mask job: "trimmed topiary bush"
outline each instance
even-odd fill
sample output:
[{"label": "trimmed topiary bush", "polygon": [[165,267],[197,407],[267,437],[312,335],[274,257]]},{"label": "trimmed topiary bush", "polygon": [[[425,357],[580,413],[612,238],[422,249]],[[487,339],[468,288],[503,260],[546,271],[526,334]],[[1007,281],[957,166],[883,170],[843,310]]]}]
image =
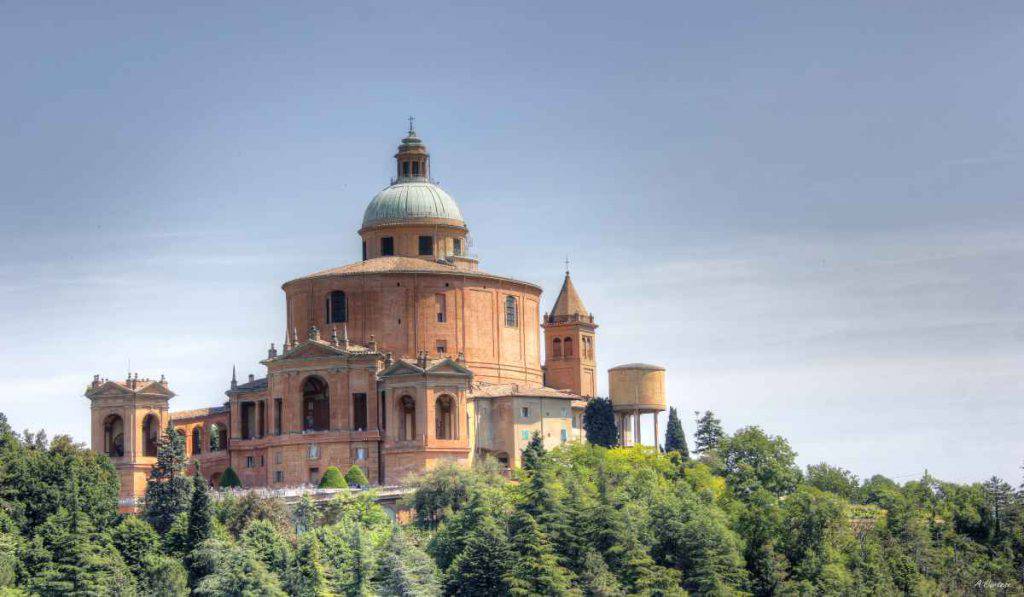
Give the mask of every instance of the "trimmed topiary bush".
[{"label": "trimmed topiary bush", "polygon": [[356,465],[352,465],[345,475],[345,480],[349,487],[364,487],[369,486],[369,481],[362,469]]},{"label": "trimmed topiary bush", "polygon": [[241,487],[241,483],[239,477],[232,467],[229,466],[224,472],[220,478],[219,487],[224,488]]},{"label": "trimmed topiary bush", "polygon": [[333,466],[329,466],[325,471],[318,485],[319,488],[343,488],[347,486],[345,480],[337,467]]}]

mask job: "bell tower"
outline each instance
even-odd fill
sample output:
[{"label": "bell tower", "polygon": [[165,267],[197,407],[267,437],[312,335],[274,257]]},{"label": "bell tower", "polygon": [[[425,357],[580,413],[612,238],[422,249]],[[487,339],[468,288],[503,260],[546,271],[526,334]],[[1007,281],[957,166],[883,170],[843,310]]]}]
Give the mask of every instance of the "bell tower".
[{"label": "bell tower", "polygon": [[84,395],[91,401],[91,442],[93,451],[107,455],[115,466],[120,480],[120,511],[136,512],[139,498],[144,497],[148,475],[156,459],[157,442],[170,420],[168,402],[175,394],[169,390],[167,382],[163,377],[158,381],[140,378],[129,374],[125,381],[114,381],[94,376]]},{"label": "bell tower", "polygon": [[563,284],[551,312],[545,315],[543,325],[545,336],[545,385],[552,388],[566,390],[584,397],[592,397],[596,394],[595,351],[596,325],[592,314],[588,312],[574,286],[567,269]]}]

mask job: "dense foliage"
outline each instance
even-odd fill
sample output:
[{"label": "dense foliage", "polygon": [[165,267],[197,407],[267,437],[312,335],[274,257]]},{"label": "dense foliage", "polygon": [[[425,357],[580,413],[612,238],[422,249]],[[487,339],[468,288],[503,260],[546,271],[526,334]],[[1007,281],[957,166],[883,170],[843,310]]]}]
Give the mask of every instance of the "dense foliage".
[{"label": "dense foliage", "polygon": [[[340,492],[322,503],[306,498],[292,505],[250,494],[212,496],[201,478],[183,476],[173,437],[162,443],[161,479],[149,488],[168,508],[137,517],[117,515],[117,478],[109,461],[60,436],[49,442],[43,434],[14,434],[0,414],[0,595],[410,595],[589,595],[1006,595],[1024,592],[1019,573],[1024,562],[1024,496],[999,478],[968,485],[941,482],[929,476],[901,484],[877,475],[863,482],[846,470],[823,463],[799,470],[788,442],[752,426],[727,435],[712,414],[704,414],[708,429],[699,459],[684,460],[678,451],[568,444],[549,452],[536,437],[523,452],[523,468],[507,480],[494,461],[484,461],[470,469],[445,464],[419,478],[405,506],[415,509],[408,525],[397,525],[369,491]],[[188,484],[187,499],[158,486],[179,478]]]},{"label": "dense foliage", "polygon": [[610,448],[618,444],[618,430],[615,423],[613,406],[609,398],[596,397],[588,400],[583,416],[583,425],[587,441],[591,444]]}]

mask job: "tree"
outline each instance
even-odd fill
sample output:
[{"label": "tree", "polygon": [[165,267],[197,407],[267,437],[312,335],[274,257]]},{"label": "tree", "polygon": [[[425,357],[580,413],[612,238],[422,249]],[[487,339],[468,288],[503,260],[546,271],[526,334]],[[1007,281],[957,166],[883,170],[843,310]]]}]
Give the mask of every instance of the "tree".
[{"label": "tree", "polygon": [[296,506],[293,515],[295,523],[295,530],[296,534],[301,534],[313,529],[316,525],[316,520],[318,515],[317,508],[310,495],[303,495]]},{"label": "tree", "polygon": [[144,578],[140,583],[140,593],[150,597],[175,597],[188,594],[187,572],[181,562],[170,557],[158,554],[153,554],[144,561]]},{"label": "tree", "polygon": [[291,561],[291,546],[274,525],[267,520],[254,520],[245,528],[240,538],[241,545],[250,551],[272,572],[280,577],[284,577]]},{"label": "tree", "polygon": [[148,559],[160,553],[160,538],[152,527],[143,519],[133,516],[127,516],[116,526],[109,531],[112,542],[137,580],[143,585],[148,575]]},{"label": "tree", "polygon": [[507,595],[510,589],[507,579],[512,567],[513,559],[506,535],[493,515],[485,514],[469,532],[465,542],[465,548],[454,560],[445,574],[445,592],[450,595],[466,596]]},{"label": "tree", "polygon": [[689,452],[683,428],[677,412],[676,408],[670,407],[666,432],[665,447],[665,452],[678,452],[681,456],[684,462],[689,459]]},{"label": "tree", "polygon": [[189,545],[196,546],[211,537],[212,517],[211,513],[210,500],[205,480],[199,475],[198,466],[193,479],[193,489],[189,512],[187,537]]},{"label": "tree", "polygon": [[816,465],[807,465],[806,482],[821,490],[833,493],[849,500],[856,496],[860,485],[856,475],[845,469],[832,466],[823,462]]},{"label": "tree", "polygon": [[801,473],[795,462],[796,454],[785,439],[777,436],[769,436],[757,426],[742,428],[732,436],[722,439],[716,451],[721,461],[721,471],[734,493],[742,498],[754,492],[757,487],[762,487],[778,496],[792,492],[801,478]]},{"label": "tree", "polygon": [[241,487],[241,482],[235,470],[229,466],[226,469],[221,476],[219,483],[219,488],[234,488]]},{"label": "tree", "polygon": [[281,588],[278,579],[249,551],[231,543],[209,538],[194,551],[196,569],[204,572],[192,593],[197,596],[222,597],[253,597],[257,596],[272,597],[283,597],[287,595]]},{"label": "tree", "polygon": [[588,400],[583,417],[583,424],[587,440],[590,444],[610,448],[614,447],[619,443],[618,430],[615,424],[614,410],[610,399],[595,397]]},{"label": "tree", "polygon": [[473,491],[482,488],[492,488],[501,486],[505,481],[497,471],[497,461],[492,458],[488,458],[469,469],[451,462],[446,462],[416,478],[412,484],[416,489],[405,505],[415,511],[415,520],[419,526],[426,528],[434,528],[441,522],[455,514],[467,505]]},{"label": "tree", "polygon": [[158,533],[163,534],[167,532],[179,514],[189,509],[193,483],[185,474],[186,462],[184,437],[169,425],[158,441],[157,452],[157,460],[150,473],[146,491],[145,517]]},{"label": "tree", "polygon": [[534,432],[531,436],[530,440],[527,445],[523,448],[521,456],[522,468],[527,471],[532,471],[539,467],[541,461],[547,453],[543,445],[543,440],[538,432]]},{"label": "tree", "polygon": [[285,577],[285,588],[290,596],[297,597],[319,597],[327,592],[324,572],[320,557],[320,545],[314,534],[308,533],[300,537],[295,556],[292,560]]},{"label": "tree", "polygon": [[329,466],[325,471],[318,485],[319,488],[343,488],[348,486],[339,469],[335,466]]},{"label": "tree", "polygon": [[568,585],[566,572],[559,565],[557,559],[548,542],[532,516],[524,511],[516,511],[510,520],[511,550],[514,555],[514,562],[505,579],[509,586],[510,594],[522,596],[537,595],[559,595],[567,591]]},{"label": "tree", "polygon": [[377,593],[384,595],[391,595],[403,597],[431,597],[440,595],[440,585],[438,581],[438,569],[434,562],[428,555],[408,541],[402,529],[396,525],[380,553],[373,579]]},{"label": "tree", "polygon": [[720,442],[725,435],[720,421],[714,416],[713,412],[709,410],[697,418],[697,430],[695,436],[695,451],[702,454],[710,450],[717,448]]},{"label": "tree", "polygon": [[345,474],[345,480],[348,487],[360,488],[369,486],[369,481],[362,468],[357,465],[352,465]]}]

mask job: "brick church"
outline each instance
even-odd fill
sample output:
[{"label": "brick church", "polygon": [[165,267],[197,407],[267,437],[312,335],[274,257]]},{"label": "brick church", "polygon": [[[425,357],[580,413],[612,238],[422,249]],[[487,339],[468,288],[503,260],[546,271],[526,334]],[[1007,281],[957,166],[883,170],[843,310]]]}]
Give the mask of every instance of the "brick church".
[{"label": "brick church", "polygon": [[122,504],[129,505],[143,493],[160,434],[170,424],[186,437],[186,451],[213,485],[230,465],[246,487],[280,488],[316,484],[326,468],[360,466],[373,484],[395,484],[446,459],[466,463],[488,454],[510,467],[517,466],[520,452],[535,431],[549,447],[581,438],[584,398],[595,395],[595,324],[567,274],[551,309],[541,317],[541,288],[534,284],[484,272],[468,249],[469,229],[455,200],[431,179],[431,156],[411,126],[395,156],[395,179],[368,203],[360,230],[362,260],[294,279],[282,284],[286,299],[285,342],[278,348],[272,343],[263,362],[265,377],[231,380],[223,405],[173,413],[168,405],[175,395],[166,380],[140,379],[136,373],[123,380],[94,379],[84,394],[91,402],[92,448],[111,457],[122,477]]}]

